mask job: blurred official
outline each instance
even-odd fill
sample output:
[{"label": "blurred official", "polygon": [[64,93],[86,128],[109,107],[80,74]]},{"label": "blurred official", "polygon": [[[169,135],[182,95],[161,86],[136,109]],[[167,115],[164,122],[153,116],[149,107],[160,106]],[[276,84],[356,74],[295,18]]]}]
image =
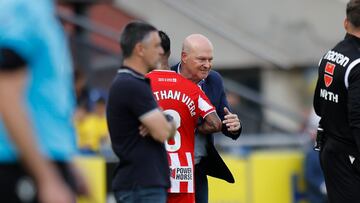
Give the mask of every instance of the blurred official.
[{"label": "blurred official", "polygon": [[0,5],[0,133],[0,202],[13,203],[27,202],[58,203],[75,203],[75,195],[70,188],[74,189],[76,176],[74,176],[71,160],[76,151],[75,136],[72,120],[75,102],[72,73],[72,66],[70,53],[64,31],[55,14],[55,6],[53,0],[39,0],[35,1],[21,0],[1,0]]}]

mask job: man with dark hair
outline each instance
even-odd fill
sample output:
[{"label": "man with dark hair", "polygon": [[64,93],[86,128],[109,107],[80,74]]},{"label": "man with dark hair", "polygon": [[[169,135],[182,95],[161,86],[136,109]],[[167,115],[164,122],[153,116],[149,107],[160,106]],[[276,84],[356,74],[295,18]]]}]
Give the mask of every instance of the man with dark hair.
[{"label": "man with dark hair", "polygon": [[75,135],[72,120],[75,101],[72,84],[72,66],[69,50],[65,36],[60,23],[54,13],[54,3],[49,0],[38,0],[35,7],[32,1],[22,0],[13,0],[11,1],[0,1],[0,20],[1,24],[0,33],[0,127],[0,202],[13,203],[35,202],[48,203],[75,203],[75,194],[71,189],[75,182],[70,163],[76,152]]},{"label": "man with dark hair", "polygon": [[[157,29],[151,25],[141,22],[133,22],[126,25],[121,36],[120,43],[124,56],[123,66],[119,70],[112,84],[109,94],[107,109],[107,119],[112,146],[115,154],[119,157],[120,161],[117,167],[112,185],[117,202],[142,202],[157,203],[166,202],[167,190],[170,186],[170,182],[168,164],[164,141],[173,136],[175,132],[175,124],[171,121],[167,121],[167,119],[159,108],[153,96],[149,82],[144,76],[148,71],[159,66],[161,54],[163,54],[160,38]],[[140,125],[144,125],[149,131],[149,136],[141,136],[139,129]]]},{"label": "man with dark hair", "polygon": [[[170,40],[166,33],[159,31],[162,46],[165,52],[162,56],[162,70],[155,70],[146,75],[151,79],[151,86],[155,97],[159,104],[164,110],[164,112],[172,116],[176,123],[177,130],[173,139],[168,140],[165,144],[168,155],[169,165],[171,173],[170,179],[171,181],[171,187],[168,191],[168,203],[176,203],[178,202],[191,203],[195,202],[194,173],[194,152],[195,132],[196,128],[204,134],[217,132],[221,130],[221,121],[216,113],[215,108],[211,103],[200,87],[178,74],[174,71],[170,71],[167,63],[170,53]],[[197,127],[197,122],[199,118],[204,119],[203,125]]]},{"label": "man with dark hair", "polygon": [[320,160],[322,169],[324,173],[325,181],[329,202],[344,203],[342,202],[353,203],[360,201],[360,97],[360,0],[350,0],[346,9],[346,17],[344,21],[344,26],[347,33],[345,38],[323,56],[319,63],[318,78],[314,98],[314,108],[317,115],[321,117],[318,138],[320,146]]},{"label": "man with dark hair", "polygon": [[161,45],[164,51],[161,58],[161,67],[158,68],[161,69],[165,70],[170,68],[169,65],[168,60],[170,56],[171,52],[170,47],[171,43],[170,40],[168,36],[165,32],[161,31],[159,31],[159,35],[161,40]]},{"label": "man with dark hair", "polygon": [[[193,34],[184,39],[181,57],[181,62],[177,65],[170,68],[199,86],[205,93],[215,107],[216,111],[223,123],[222,130],[223,134],[233,139],[237,139],[240,135],[242,128],[238,116],[230,112],[228,103],[226,98],[221,75],[215,71],[211,70],[212,66],[213,52],[213,46],[209,39],[200,34]],[[208,186],[207,175],[223,179],[231,183],[234,183],[234,178],[224,162],[219,155],[214,146],[213,135],[209,133],[205,133],[204,135],[195,135],[195,190],[196,202],[199,203],[208,202]]]}]

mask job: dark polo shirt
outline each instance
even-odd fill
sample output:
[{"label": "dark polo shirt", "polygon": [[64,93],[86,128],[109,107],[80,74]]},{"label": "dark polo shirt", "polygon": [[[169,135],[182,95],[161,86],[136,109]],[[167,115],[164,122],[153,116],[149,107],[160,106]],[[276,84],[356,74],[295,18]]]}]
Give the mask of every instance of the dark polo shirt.
[{"label": "dark polo shirt", "polygon": [[113,190],[120,190],[137,188],[156,187],[163,187],[168,188],[170,185],[170,177],[166,151],[163,143],[156,142],[151,136],[142,137],[139,133],[138,129],[141,124],[139,119],[143,116],[152,111],[158,110],[158,106],[153,96],[149,82],[144,76],[127,67],[121,67],[111,86],[107,107],[107,120],[113,149],[120,160],[116,170],[112,185]]}]

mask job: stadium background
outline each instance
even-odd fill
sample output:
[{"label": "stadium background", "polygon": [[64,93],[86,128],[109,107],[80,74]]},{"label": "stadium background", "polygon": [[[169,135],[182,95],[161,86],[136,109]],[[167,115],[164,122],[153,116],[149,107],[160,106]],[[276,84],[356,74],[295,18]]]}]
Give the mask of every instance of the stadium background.
[{"label": "stadium background", "polygon": [[[230,103],[233,109],[241,118],[244,128],[242,136],[235,142],[219,135],[215,141],[236,179],[236,184],[228,184],[222,180],[210,179],[210,202],[269,203],[306,202],[306,186],[304,182],[304,152],[311,144],[310,134],[317,128],[311,112],[312,97],[318,62],[322,54],[344,35],[342,27],[346,0],[321,0],[317,1],[307,0],[272,0],[264,1],[230,0],[221,1],[213,0],[96,0],[58,0],[58,16],[63,23],[70,40],[75,67],[84,76],[83,87],[88,90],[89,103],[86,109],[86,116],[90,114],[99,98],[106,98],[108,88],[121,60],[121,51],[118,46],[118,39],[123,25],[132,20],[139,19],[151,23],[168,34],[172,41],[170,64],[175,64],[179,60],[182,40],[189,34],[198,33],[206,35],[215,44],[213,68],[222,74]],[[79,202],[112,202],[111,196],[107,192],[107,180],[111,175],[111,170],[116,160],[112,153],[108,143],[104,142],[100,147],[100,152],[96,155],[79,156],[78,161],[92,184],[93,199],[80,199]],[[96,131],[96,124],[91,130]]]}]

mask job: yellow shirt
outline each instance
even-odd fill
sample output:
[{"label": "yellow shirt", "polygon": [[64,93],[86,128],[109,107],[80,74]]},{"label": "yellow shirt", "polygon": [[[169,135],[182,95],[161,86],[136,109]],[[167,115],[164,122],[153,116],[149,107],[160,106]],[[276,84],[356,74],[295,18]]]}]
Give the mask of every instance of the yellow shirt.
[{"label": "yellow shirt", "polygon": [[102,140],[107,139],[108,137],[108,130],[107,126],[106,117],[104,116],[101,117],[97,115],[93,114],[89,114],[81,121],[75,121],[75,125],[78,137],[78,147],[81,149],[89,149],[95,152],[99,151]]}]

